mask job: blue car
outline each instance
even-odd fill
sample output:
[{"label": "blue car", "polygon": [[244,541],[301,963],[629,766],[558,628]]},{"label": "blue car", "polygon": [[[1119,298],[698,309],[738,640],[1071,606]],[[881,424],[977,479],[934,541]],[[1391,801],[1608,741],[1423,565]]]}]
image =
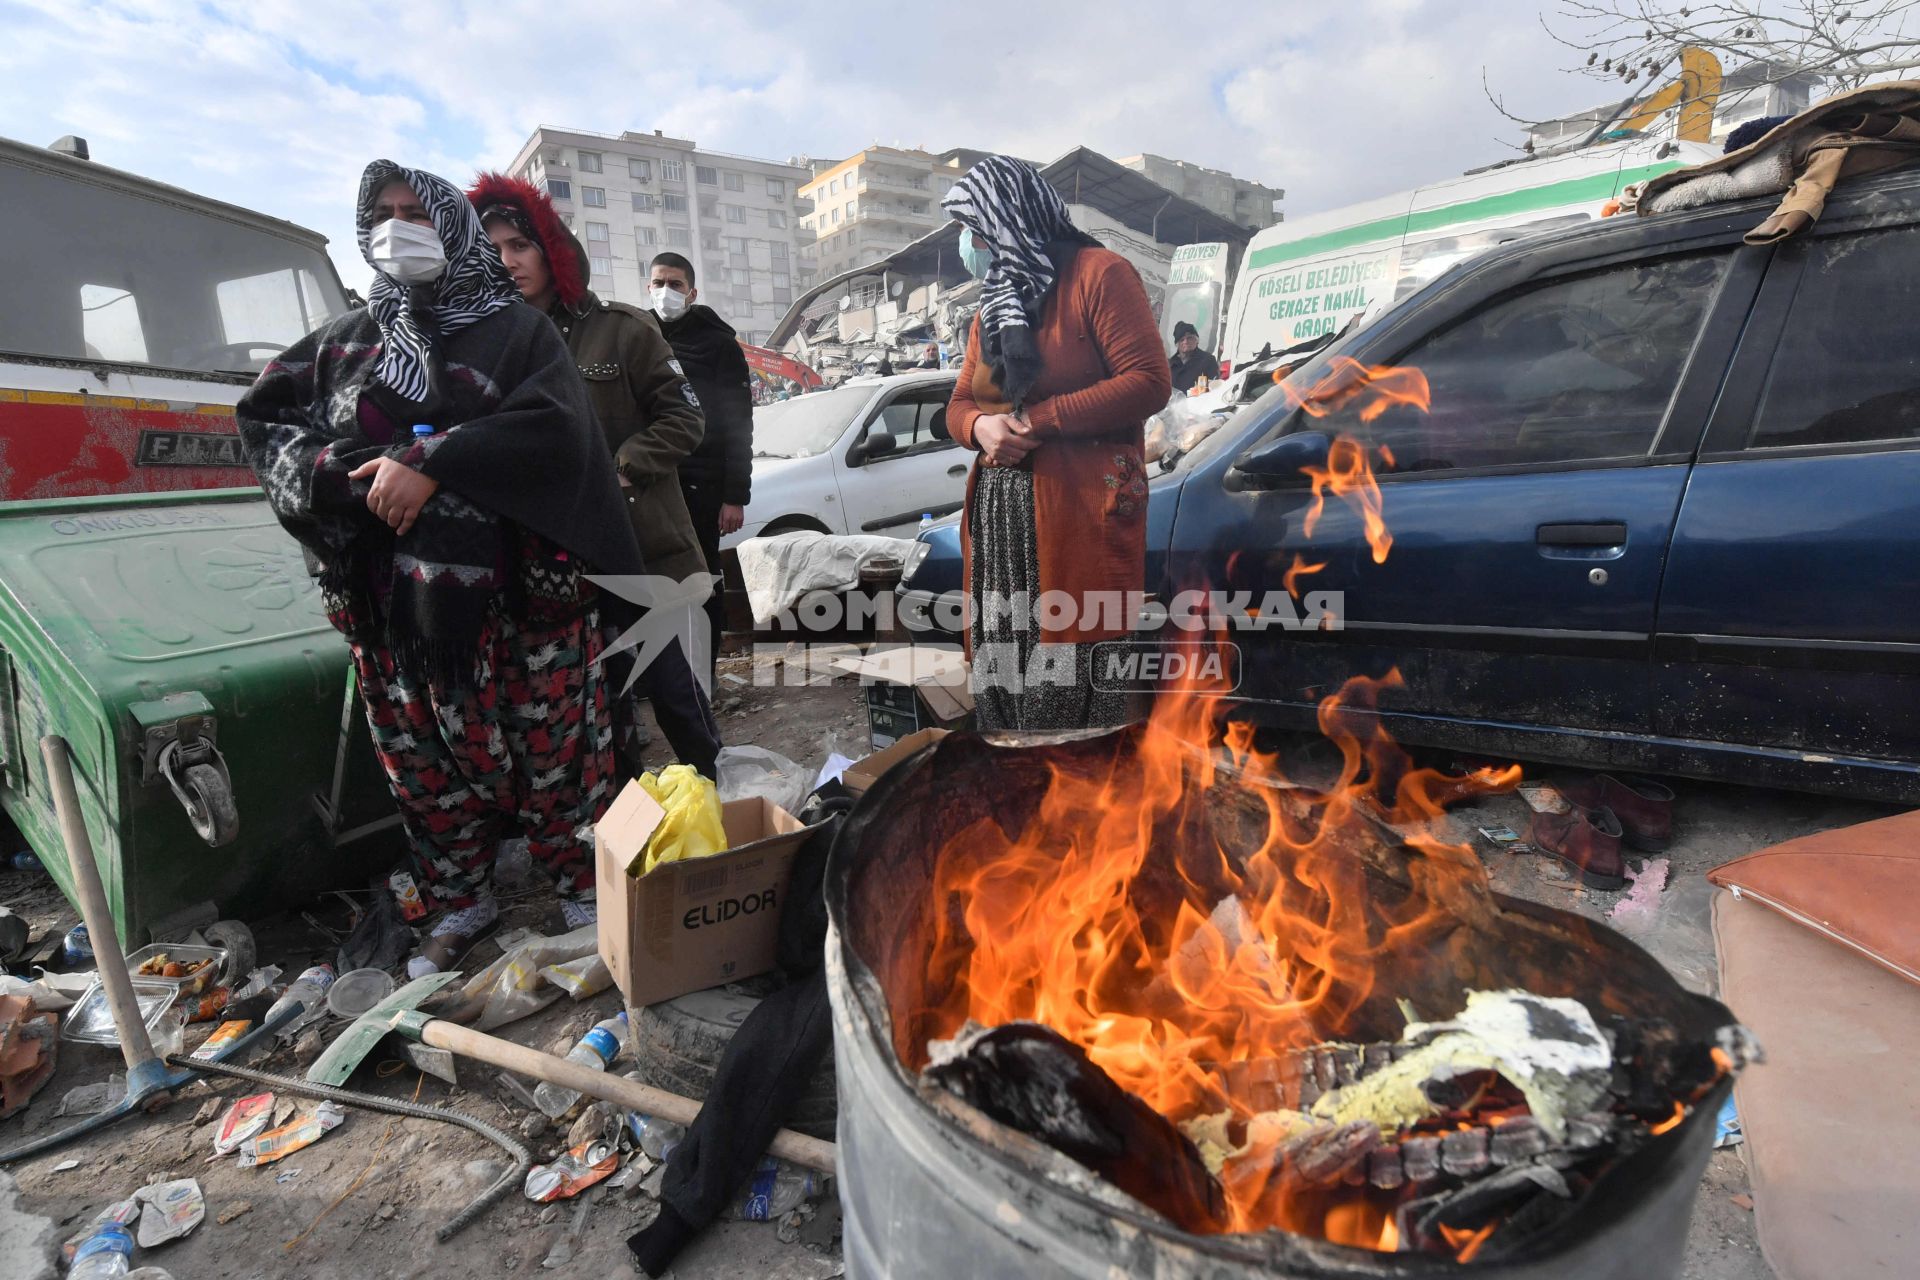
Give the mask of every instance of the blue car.
[{"label": "blue car", "polygon": [[[1908,171],[1843,185],[1811,231],[1771,246],[1741,240],[1772,207],[1759,200],[1560,232],[1489,253],[1444,277],[1293,373],[1288,388],[1314,388],[1353,366],[1420,369],[1431,395],[1429,410],[1360,396],[1298,406],[1281,390],[1238,413],[1151,493],[1148,586],[1164,600],[1185,589],[1278,592],[1296,556],[1325,567],[1298,582],[1303,591],[1331,593],[1336,628],[1240,630],[1243,710],[1257,720],[1310,728],[1318,701],[1352,675],[1402,675],[1373,712],[1400,742],[1600,769],[1657,772],[1920,803],[1920,176]],[[1325,467],[1333,439],[1357,439],[1374,463],[1391,548],[1379,560],[1358,508],[1330,497],[1310,537],[1303,526],[1315,503],[1303,467]],[[956,527],[924,533],[927,550],[901,589],[909,607],[960,587]]]}]

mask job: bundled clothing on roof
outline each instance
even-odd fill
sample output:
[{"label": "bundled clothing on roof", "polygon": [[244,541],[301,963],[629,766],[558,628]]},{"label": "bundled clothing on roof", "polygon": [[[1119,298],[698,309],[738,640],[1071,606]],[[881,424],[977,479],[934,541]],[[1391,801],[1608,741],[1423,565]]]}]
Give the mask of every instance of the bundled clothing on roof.
[{"label": "bundled clothing on roof", "polygon": [[[539,249],[547,265],[554,296],[548,313],[577,365],[607,449],[620,476],[625,505],[649,573],[680,582],[709,575],[708,563],[682,491],[679,469],[701,442],[705,429],[701,403],[651,312],[598,298],[587,285],[591,271],[585,249],[566,226],[543,191],[517,178],[483,173],[467,194],[484,225],[497,218],[506,220]],[[692,634],[686,643],[656,655],[641,676],[637,692],[651,700],[655,717],[678,758],[712,777],[721,745],[717,720],[688,660]],[[623,693],[631,663],[624,654],[610,662],[616,676],[615,725],[631,773],[639,766],[640,721],[637,699]]]},{"label": "bundled clothing on roof", "polygon": [[[586,573],[638,574],[644,566],[611,464],[569,353],[548,319],[522,303],[465,195],[439,177],[381,160],[364,171],[357,209],[358,240],[368,258],[377,197],[390,182],[402,181],[419,197],[445,250],[446,268],[435,282],[410,285],[377,270],[367,304],[297,341],[269,364],[235,410],[243,446],[278,519],[305,547],[332,621],[351,645],[370,725],[398,805],[422,889],[438,906],[465,907],[488,897],[486,873],[499,842],[523,834],[567,894],[586,897],[593,887],[589,828],[609,801],[612,745],[608,698],[597,668],[603,609],[614,603],[586,580]],[[368,508],[369,480],[349,473],[385,457],[438,482],[408,532],[398,534]]]}]

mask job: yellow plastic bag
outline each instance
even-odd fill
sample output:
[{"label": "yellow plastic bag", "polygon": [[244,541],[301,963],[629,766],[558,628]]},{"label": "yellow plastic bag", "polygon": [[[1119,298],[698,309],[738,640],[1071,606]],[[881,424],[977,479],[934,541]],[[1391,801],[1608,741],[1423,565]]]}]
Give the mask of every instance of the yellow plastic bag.
[{"label": "yellow plastic bag", "polygon": [[682,764],[667,767],[657,774],[643,774],[638,781],[666,813],[654,831],[638,874],[645,876],[661,864],[706,857],[728,848],[716,785],[691,766]]}]

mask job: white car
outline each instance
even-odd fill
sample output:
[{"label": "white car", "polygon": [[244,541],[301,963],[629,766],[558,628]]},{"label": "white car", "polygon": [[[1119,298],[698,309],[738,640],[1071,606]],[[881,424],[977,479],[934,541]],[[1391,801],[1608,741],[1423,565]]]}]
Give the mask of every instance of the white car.
[{"label": "white car", "polygon": [[972,453],[957,446],[945,430],[946,409],[957,377],[954,370],[930,370],[883,377],[854,377],[833,390],[814,392],[755,409],[752,495],[741,529],[722,541],[725,548],[747,538],[803,530],[840,534],[880,534],[912,538],[924,514],[939,518],[962,507]]}]

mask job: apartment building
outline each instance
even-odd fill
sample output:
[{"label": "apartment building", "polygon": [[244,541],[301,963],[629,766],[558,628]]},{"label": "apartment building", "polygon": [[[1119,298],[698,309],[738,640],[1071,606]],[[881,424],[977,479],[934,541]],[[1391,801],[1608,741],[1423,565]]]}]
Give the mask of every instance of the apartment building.
[{"label": "apartment building", "polygon": [[797,296],[818,278],[811,231],[801,225],[808,206],[799,192],[812,176],[807,167],[701,149],[691,140],[631,131],[616,135],[541,126],[522,145],[507,171],[545,188],[587,248],[592,268],[591,286],[601,297],[647,307],[647,277],[652,258],[664,249],[679,252],[695,264],[700,301],[714,308],[749,343],[760,344]]},{"label": "apartment building", "polygon": [[1196,204],[1241,227],[1258,231],[1282,221],[1276,204],[1285,197],[1284,190],[1237,177],[1228,172],[1147,153],[1119,159],[1118,163],[1142,174],[1160,186]]},{"label": "apartment building", "polygon": [[812,211],[801,215],[801,228],[815,236],[820,280],[881,260],[938,227],[946,219],[939,205],[951,184],[967,170],[959,161],[921,151],[874,146],[839,161],[813,164],[813,174],[799,189],[800,198],[811,202]]}]

